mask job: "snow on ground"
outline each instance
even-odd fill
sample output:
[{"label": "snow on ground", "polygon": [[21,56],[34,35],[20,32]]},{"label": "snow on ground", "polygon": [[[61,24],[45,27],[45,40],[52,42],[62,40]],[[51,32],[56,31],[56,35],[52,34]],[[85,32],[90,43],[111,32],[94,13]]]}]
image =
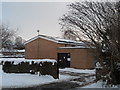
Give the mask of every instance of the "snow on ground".
[{"label": "snow on ground", "polygon": [[82,87],[83,88],[103,88],[103,83],[101,81],[97,81],[99,82],[95,83]]},{"label": "snow on ground", "polygon": [[[90,84],[88,85],[81,88],[107,88],[104,86],[104,82],[100,81],[97,82],[92,84]],[[107,87],[110,88],[119,88],[116,86],[112,86],[114,87]]]},{"label": "snow on ground", "polygon": [[22,74],[8,73],[4,73],[2,70],[2,65],[0,65],[0,75],[1,73],[0,77],[1,76],[0,80],[2,85],[1,84],[2,88],[15,88],[24,87],[28,87],[36,85],[45,84],[52,82],[58,82],[64,80],[70,79],[74,77],[73,76],[67,75],[60,75],[60,78],[58,79],[54,79],[52,76],[48,75],[43,75],[39,76],[39,75],[26,74]]},{"label": "snow on ground", "polygon": [[56,62],[56,60],[52,59],[31,59],[19,58],[0,58],[0,62],[3,61],[14,61],[14,64],[17,64],[23,61],[26,62],[30,62],[30,64],[33,60],[35,63],[40,62]]},{"label": "snow on ground", "polygon": [[[2,71],[2,67],[0,64],[0,74],[1,74],[0,76],[2,76],[0,79],[0,80],[2,84],[2,88],[11,88],[9,87],[14,88],[24,87],[28,87],[32,86],[31,87],[35,85],[48,84],[46,83],[54,82],[58,82],[64,80],[68,80],[74,78],[75,78],[75,76],[65,75],[67,74],[63,75],[62,76],[61,74],[59,79],[54,79],[52,76],[48,75],[41,75],[41,76],[29,74],[21,74],[9,73],[5,73]],[[56,60],[46,59],[41,59],[33,60],[31,59],[27,60],[29,59],[19,58],[0,58],[0,62],[3,61],[14,61],[15,63],[16,64],[17,64],[22,61],[28,61],[43,62],[47,62],[45,61],[50,62],[56,62]],[[86,70],[78,69],[70,68],[66,68],[64,69],[60,69],[60,71],[65,71],[79,73],[87,73],[94,74],[95,72],[95,70]]]},{"label": "snow on ground", "polygon": [[2,65],[0,65],[0,90],[1,90],[2,86]]},{"label": "snow on ground", "polygon": [[42,76],[27,74],[13,74],[15,73],[10,74],[6,73],[2,73],[2,88],[13,88],[24,87],[28,87],[36,85],[45,84],[52,82],[57,82],[63,80],[69,79],[73,77],[72,76],[66,75],[60,75],[60,79],[54,79],[52,76],[48,75],[40,75]]},{"label": "snow on ground", "polygon": [[23,74],[12,74],[2,73],[2,86],[3,88],[7,88],[14,87],[14,88],[21,87],[26,87],[35,85],[42,84],[54,81],[55,80],[52,76],[46,75],[39,76],[37,75]]},{"label": "snow on ground", "polygon": [[58,70],[68,72],[81,73],[86,73],[95,74],[95,69],[91,70],[85,69],[78,69],[70,68],[66,68],[64,69],[60,69]]},{"label": "snow on ground", "polygon": [[[57,82],[62,80],[66,80],[72,78],[73,78],[73,76],[67,75],[60,75],[60,79],[54,79],[52,76],[48,75],[41,75],[41,76],[29,74],[22,74],[8,73],[4,73],[2,70],[2,65],[0,65],[0,75],[1,73],[0,77],[1,76],[0,80],[2,84],[2,88],[10,88],[10,87],[14,88],[23,87],[27,87],[36,85],[45,84],[52,82]],[[14,64],[17,64],[23,61],[25,61],[29,62],[33,61],[37,63],[38,62],[56,62],[56,60],[48,59],[38,59],[34,60],[36,59],[32,59],[16,58],[0,58],[0,62],[3,61],[14,61]]]}]

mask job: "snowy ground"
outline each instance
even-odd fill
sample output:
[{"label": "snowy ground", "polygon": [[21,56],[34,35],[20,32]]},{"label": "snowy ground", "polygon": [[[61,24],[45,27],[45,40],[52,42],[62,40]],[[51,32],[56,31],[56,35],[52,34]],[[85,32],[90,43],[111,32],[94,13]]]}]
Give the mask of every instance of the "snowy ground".
[{"label": "snowy ground", "polygon": [[0,90],[1,90],[2,86],[2,65],[0,65]]},{"label": "snowy ground", "polygon": [[82,69],[78,69],[70,68],[66,68],[64,69],[60,69],[60,71],[70,72],[77,73],[84,73],[95,74],[95,68],[94,70]]},{"label": "snowy ground", "polygon": [[36,85],[45,84],[52,82],[54,82],[67,79],[73,78],[73,76],[67,75],[60,75],[60,79],[58,80],[59,79],[55,79],[51,76],[47,75],[40,75],[42,76],[27,74],[12,74],[14,73],[10,74],[2,72],[2,69],[1,71],[2,68],[0,64],[0,70],[1,72],[0,72],[2,75],[1,74],[2,78],[1,77],[0,81],[2,81],[2,88],[13,88],[24,87],[28,87]]},{"label": "snowy ground", "polygon": [[83,88],[103,88],[103,83],[101,81],[97,81],[99,82],[95,83],[82,87]]},{"label": "snowy ground", "polygon": [[[0,65],[0,75],[1,73],[0,77],[1,76],[0,80],[2,84],[2,86],[1,84],[2,88],[14,88],[23,87],[27,87],[36,85],[45,84],[47,83],[59,81],[67,79],[73,78],[73,76],[67,75],[60,75],[60,79],[58,80],[59,79],[54,79],[52,76],[48,75],[40,75],[42,76],[27,74],[17,74],[11,73],[7,74],[9,73],[4,73],[2,70],[2,65]],[[56,60],[46,59],[39,59],[35,60],[31,59],[17,58],[0,58],[0,62],[3,61],[14,61],[14,64],[17,64],[23,61],[32,62],[30,61],[41,62],[54,62],[52,63],[56,62]]]},{"label": "snowy ground", "polygon": [[[60,75],[60,79],[55,79],[51,76],[47,75],[40,75],[42,76],[27,74],[15,74],[11,73],[13,74],[4,73],[2,70],[2,66],[0,64],[0,74],[1,74],[0,76],[2,76],[2,78],[0,78],[0,80],[2,83],[2,88],[13,88],[26,87],[30,87],[38,85],[47,84],[51,83],[52,82],[59,82],[63,80],[63,81],[68,80],[76,77],[68,75]],[[60,69],[60,71],[72,72],[81,73],[93,73],[96,71],[92,70],[91,71],[89,70],[83,70],[71,68],[67,68],[63,69]],[[102,88],[102,82],[97,82],[99,83],[95,83],[82,87],[85,88]]]},{"label": "snowy ground", "polygon": [[[60,79],[55,79],[51,76],[47,75],[40,75],[42,76],[27,74],[16,74],[12,73],[12,74],[5,73],[1,70],[2,68],[0,64],[0,71],[2,72],[0,72],[2,75],[1,74],[2,78],[0,80],[2,79],[2,88],[11,88],[26,87],[30,87],[38,85],[47,84],[53,82],[54,82],[66,81],[70,79],[77,78],[75,76],[65,75],[60,75]],[[72,68],[68,68],[68,71],[71,69],[76,72],[78,70],[80,74],[80,70],[81,71],[83,72],[83,70],[74,69]],[[66,68],[65,69],[61,69],[59,70],[67,71]],[[84,73],[88,73],[87,70],[85,70]]]},{"label": "snowy ground", "polygon": [[[72,76],[67,74],[63,74],[61,75],[60,73],[60,79],[55,79],[51,76],[47,75],[40,75],[42,76],[27,74],[18,74],[10,73],[12,74],[4,73],[2,70],[2,65],[0,65],[0,88],[2,85],[2,88],[11,88],[26,87],[30,87],[38,85],[47,84],[53,82],[67,81],[67,80],[71,79],[75,79],[76,77],[77,76]],[[64,69],[60,69],[60,72],[71,72],[72,74],[75,73],[83,73],[88,74],[92,75],[90,74],[95,74],[95,70],[89,70],[85,69],[87,70],[79,69],[70,68],[66,68]],[[22,61],[30,61],[23,58],[0,58],[0,62],[3,61],[15,61],[15,65],[16,64]],[[102,86],[102,82],[98,82],[96,83],[90,84],[86,86],[82,87],[85,88],[103,88]],[[46,59],[44,59],[44,61],[56,62],[54,59],[53,61]],[[94,78],[89,78],[88,81],[92,80]],[[40,61],[42,60],[38,60],[36,61]],[[81,83],[83,82],[78,82]]]},{"label": "snowy ground", "polygon": [[[83,88],[107,88],[103,85],[105,84],[101,81],[99,81],[96,83],[90,84],[86,86],[82,87]],[[106,87],[109,88],[119,88],[116,86],[112,86],[114,87]]]}]

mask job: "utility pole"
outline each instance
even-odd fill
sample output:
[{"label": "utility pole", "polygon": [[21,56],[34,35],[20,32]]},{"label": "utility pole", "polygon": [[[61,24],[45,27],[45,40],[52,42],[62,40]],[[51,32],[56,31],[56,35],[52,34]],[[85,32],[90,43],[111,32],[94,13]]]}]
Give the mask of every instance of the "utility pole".
[{"label": "utility pole", "polygon": [[38,34],[39,37],[39,34],[40,30],[37,30]]},{"label": "utility pole", "polygon": [[37,57],[39,60],[39,32],[41,31],[37,30],[38,34],[38,41],[37,39],[38,43],[38,46],[37,49],[38,47],[37,52]]}]

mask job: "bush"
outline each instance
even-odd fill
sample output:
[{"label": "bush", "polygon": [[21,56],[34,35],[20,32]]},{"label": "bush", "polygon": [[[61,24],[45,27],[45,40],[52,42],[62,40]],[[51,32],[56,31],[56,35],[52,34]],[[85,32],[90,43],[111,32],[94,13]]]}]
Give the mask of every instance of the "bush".
[{"label": "bush", "polygon": [[59,74],[58,76],[58,72],[57,63],[54,63],[54,66],[52,62],[45,62],[41,63],[43,62],[36,63],[33,61],[32,60],[31,64],[28,62],[23,62],[19,63],[16,65],[14,65],[14,62],[6,61],[3,66],[3,71],[7,73],[26,73],[35,74],[36,72],[40,72],[40,75],[50,75],[54,77],[55,79],[58,78]]},{"label": "bush", "polygon": [[3,71],[7,73],[11,72],[10,71],[11,66],[12,68],[12,63],[8,61],[6,61],[3,66]]}]

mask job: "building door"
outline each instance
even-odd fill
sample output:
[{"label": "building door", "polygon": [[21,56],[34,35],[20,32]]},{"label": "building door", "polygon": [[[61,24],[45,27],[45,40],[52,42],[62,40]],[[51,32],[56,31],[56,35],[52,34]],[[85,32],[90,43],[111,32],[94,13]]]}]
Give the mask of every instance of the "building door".
[{"label": "building door", "polygon": [[70,66],[70,53],[58,53],[58,64],[59,68],[71,67]]}]

